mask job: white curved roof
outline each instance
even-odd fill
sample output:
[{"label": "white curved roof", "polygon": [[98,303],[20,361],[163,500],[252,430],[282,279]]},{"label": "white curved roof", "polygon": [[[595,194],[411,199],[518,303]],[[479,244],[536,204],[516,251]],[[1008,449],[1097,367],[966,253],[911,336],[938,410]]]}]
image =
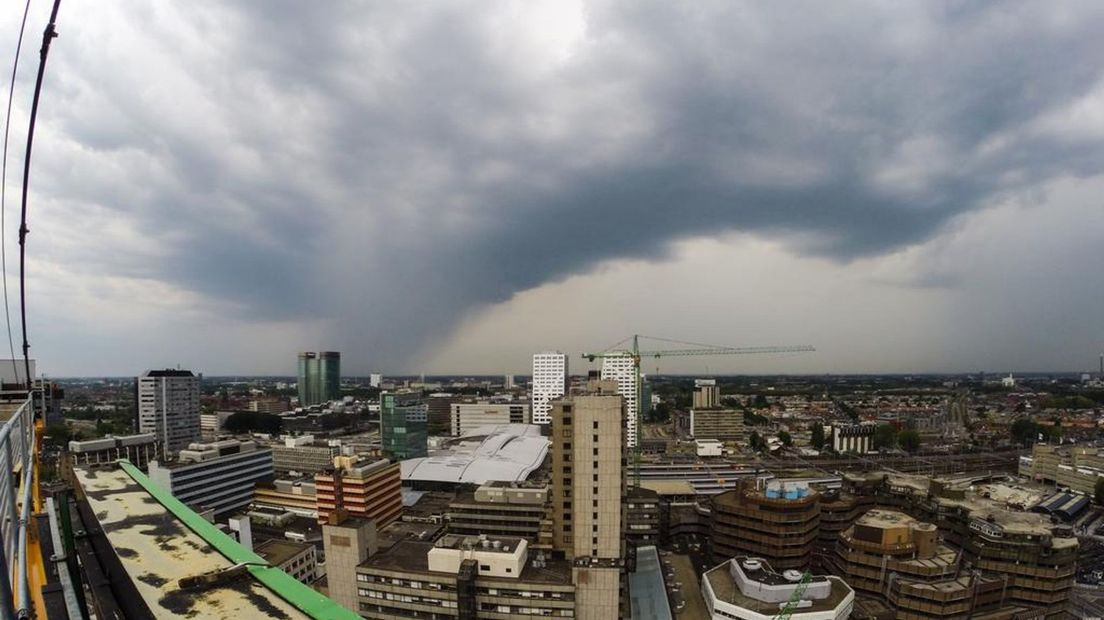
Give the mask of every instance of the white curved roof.
[{"label": "white curved roof", "polygon": [[427,457],[404,460],[401,464],[401,475],[403,480],[482,484],[492,481],[523,481],[543,463],[549,448],[549,439],[540,435],[540,426],[520,424],[508,424],[481,427],[464,436],[453,439],[448,442],[446,449]]}]

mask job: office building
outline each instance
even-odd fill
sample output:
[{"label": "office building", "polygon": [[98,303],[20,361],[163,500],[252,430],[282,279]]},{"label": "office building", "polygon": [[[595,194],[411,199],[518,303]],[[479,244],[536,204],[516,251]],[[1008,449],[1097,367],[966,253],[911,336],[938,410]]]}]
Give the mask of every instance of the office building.
[{"label": "office building", "polygon": [[[781,616],[781,610],[801,587],[803,572],[789,569],[780,573],[775,572],[769,563],[761,558],[737,556],[705,572],[701,579],[701,592],[711,620],[767,620]],[[855,591],[839,577],[814,575],[809,578],[799,599],[788,618],[792,620],[846,620],[850,617],[855,601]]]},{"label": "office building", "polygon": [[274,414],[280,414],[291,410],[290,401],[286,398],[262,398],[250,401],[249,406],[249,410],[255,412]]},{"label": "office building", "polygon": [[343,509],[329,514],[323,526],[323,546],[326,558],[327,584],[329,597],[347,609],[361,612],[358,590],[364,586],[358,572],[358,567],[378,551],[377,523],[372,519],[350,517]]},{"label": "office building", "polygon": [[712,409],[720,407],[720,397],[719,388],[714,379],[697,379],[695,382],[695,389],[692,402],[693,409]]},{"label": "office building", "polygon": [[532,423],[537,424],[549,424],[551,420],[550,416],[552,400],[562,397],[566,394],[568,385],[568,360],[566,354],[559,352],[544,352],[533,355],[531,387],[532,401]]},{"label": "office building", "polygon": [[318,518],[320,522],[326,522],[331,514],[343,508],[350,517],[374,520],[378,528],[382,528],[399,518],[402,508],[400,465],[385,460],[367,461],[351,457],[339,456],[334,459],[333,470],[316,474],[314,479],[316,491]]},{"label": "office building", "polygon": [[160,457],[160,447],[156,434],[150,433],[133,435],[112,437],[81,441],[70,441],[68,445],[68,456],[73,467],[111,463],[124,458],[143,470],[150,461]]},{"label": "office building", "polygon": [[[588,610],[584,609],[572,580],[572,565],[568,562],[531,549],[524,538],[489,536],[465,536],[448,534],[433,542],[405,540],[372,556],[356,568],[356,586],[359,593],[357,604],[352,607],[365,618],[385,620],[399,617],[499,619],[537,616],[587,618]],[[603,620],[619,617],[614,613]]]},{"label": "office building", "polygon": [[635,447],[638,439],[637,430],[639,407],[638,381],[637,372],[632,353],[627,351],[620,354],[607,355],[602,361],[600,378],[604,380],[615,381],[618,386],[617,392],[624,398],[625,414],[626,444],[629,448]]},{"label": "office building", "polygon": [[515,378],[513,374],[505,374],[504,377],[503,388],[506,390],[511,390],[515,389]]},{"label": "office building", "polygon": [[625,499],[625,538],[628,545],[636,548],[657,545],[661,534],[661,511],[660,496],[656,491],[642,487],[633,486],[629,488],[628,494]]},{"label": "office building", "polygon": [[451,404],[450,419],[450,430],[452,436],[457,437],[468,434],[481,427],[508,424],[530,424],[530,403],[511,402],[501,403],[485,402],[460,402]]},{"label": "office building", "polygon": [[690,423],[689,434],[696,439],[712,439],[724,442],[740,442],[745,440],[746,435],[742,411],[729,409],[701,409],[695,408],[690,410]]},{"label": "office building", "polygon": [[837,452],[863,454],[874,452],[873,440],[877,425],[872,423],[863,423],[861,424],[837,424],[828,429],[831,433],[833,449]]},{"label": "office building", "polygon": [[625,553],[623,531],[622,499],[627,495],[625,472],[625,402],[615,382],[591,380],[586,393],[553,401],[552,416],[553,535],[555,549],[572,561],[572,581],[576,587],[576,618],[602,618],[621,617],[621,588]]},{"label": "office building", "polygon": [[340,385],[341,377],[339,352],[301,352],[298,356],[298,384],[299,407],[306,407],[340,399]]},{"label": "office building", "polygon": [[382,384],[383,380],[382,374],[376,373],[372,373],[369,377],[369,386],[373,388],[380,388]]},{"label": "office building", "polygon": [[317,554],[315,546],[310,544],[281,539],[269,539],[257,545],[253,550],[271,565],[276,567],[302,583],[309,585],[317,581]]},{"label": "office building", "polygon": [[340,447],[326,442],[317,442],[312,434],[299,436],[286,436],[281,438],[281,442],[271,446],[275,471],[281,474],[293,473],[306,474],[314,474],[332,468],[334,457],[340,454]]},{"label": "office building", "polygon": [[260,448],[252,441],[225,440],[211,443],[195,443],[180,451],[176,460],[167,462],[153,461],[149,463],[149,477],[163,488],[168,490],[180,501],[203,510],[212,510],[216,517],[241,509],[253,500],[255,483],[272,479],[274,475],[271,450]]},{"label": "office building", "polygon": [[294,479],[286,478],[278,478],[270,482],[264,481],[257,482],[255,487],[253,503],[257,508],[278,511],[288,512],[296,516],[307,518],[317,521],[318,516],[317,505],[317,489],[313,476],[307,479],[299,478]]},{"label": "office building", "polygon": [[380,412],[381,450],[386,457],[395,460],[402,460],[428,456],[428,436],[427,432],[428,408],[425,404],[403,403],[401,397],[395,394],[385,392],[380,395]]},{"label": "office building", "polygon": [[462,493],[449,504],[446,518],[449,533],[465,535],[511,536],[526,538],[531,548],[552,548],[552,520],[549,488],[544,485],[520,485],[516,483],[492,482],[479,487],[473,492]]},{"label": "office building", "polygon": [[452,404],[465,401],[463,397],[447,393],[433,393],[423,399],[427,407],[427,432],[429,436],[439,436],[449,434],[451,429],[451,408]]},{"label": "office building", "polygon": [[714,563],[718,564],[738,555],[746,555],[767,559],[778,569],[803,569],[809,566],[817,538],[820,513],[817,493],[803,481],[770,480],[764,484],[754,479],[741,479],[734,490],[724,492],[713,497],[711,507],[713,538],[712,550]]},{"label": "office building", "polygon": [[189,370],[149,370],[137,379],[137,407],[138,433],[155,433],[166,454],[170,454],[201,440],[200,411],[200,379]]}]

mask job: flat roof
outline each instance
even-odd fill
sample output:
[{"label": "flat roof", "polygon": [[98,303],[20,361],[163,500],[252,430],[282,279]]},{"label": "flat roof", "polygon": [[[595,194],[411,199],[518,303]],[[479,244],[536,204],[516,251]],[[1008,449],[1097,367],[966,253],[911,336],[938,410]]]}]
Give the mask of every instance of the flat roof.
[{"label": "flat roof", "polygon": [[649,480],[645,479],[640,482],[641,487],[655,492],[662,496],[665,495],[696,495],[694,487],[689,480]]},{"label": "flat roof", "polygon": [[254,579],[240,579],[218,587],[201,590],[181,590],[177,584],[180,579],[218,570],[229,569],[235,565],[201,537],[189,529],[122,469],[90,469],[76,468],[75,473],[91,507],[124,568],[156,619],[175,620],[183,616],[209,619],[239,620],[263,613],[266,617],[296,620],[310,617]]},{"label": "flat roof", "polygon": [[[387,550],[381,551],[360,564],[359,568],[414,573],[419,573],[455,577],[454,573],[428,571],[428,552],[434,548],[434,542],[405,540],[397,543]],[[572,577],[571,563],[565,560],[544,559],[543,567],[535,568],[532,564],[532,553],[521,574],[516,578],[496,578],[480,574],[476,579],[483,580],[500,579],[512,583],[525,582],[555,585],[570,585]]]},{"label": "flat roof", "polygon": [[278,566],[290,560],[300,554],[310,549],[313,545],[282,539],[269,539],[255,546],[254,551],[263,557],[271,564]]},{"label": "flat roof", "polygon": [[662,568],[656,546],[637,547],[637,559],[636,570],[629,574],[631,615],[634,620],[671,620],[672,616],[662,573]]},{"label": "flat roof", "polygon": [[[778,603],[765,602],[744,595],[737,586],[730,572],[729,563],[736,560],[730,560],[704,573],[703,578],[707,580],[716,598],[720,601],[770,617],[777,616],[783,607]],[[812,605],[798,609],[795,613],[803,614],[835,610],[852,593],[852,589],[842,580],[835,576],[818,577],[814,579],[825,579],[831,583],[830,594],[827,598],[811,600]]]}]

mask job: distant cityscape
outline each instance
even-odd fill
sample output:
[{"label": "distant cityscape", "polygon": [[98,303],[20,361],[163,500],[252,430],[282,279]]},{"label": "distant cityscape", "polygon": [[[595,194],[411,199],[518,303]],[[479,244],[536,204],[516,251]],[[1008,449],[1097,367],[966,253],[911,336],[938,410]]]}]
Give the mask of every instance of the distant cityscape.
[{"label": "distant cityscape", "polygon": [[[560,351],[535,352],[530,376],[342,376],[340,352],[298,353],[296,375],[284,377],[210,377],[192,369],[151,369],[137,377],[39,380],[44,399],[43,483],[54,502],[70,502],[82,528],[96,528],[116,550],[149,546],[150,534],[129,525],[142,504],[160,505],[166,519],[186,522],[194,514],[305,587],[363,618],[494,618],[536,615],[581,618],[968,618],[1089,617],[1104,603],[1104,452],[1097,440],[1104,420],[1104,377],[1100,373],[855,376],[644,376],[637,353],[629,350],[600,354],[581,372]],[[170,559],[180,546],[152,544],[147,554],[164,553],[158,580],[149,577],[150,558],[119,553],[120,579],[142,590],[186,577],[187,570]],[[195,561],[226,551],[197,531]],[[185,514],[159,499],[158,488],[179,501]],[[89,485],[112,484],[113,493],[93,493]],[[126,516],[106,509],[122,500]]]}]

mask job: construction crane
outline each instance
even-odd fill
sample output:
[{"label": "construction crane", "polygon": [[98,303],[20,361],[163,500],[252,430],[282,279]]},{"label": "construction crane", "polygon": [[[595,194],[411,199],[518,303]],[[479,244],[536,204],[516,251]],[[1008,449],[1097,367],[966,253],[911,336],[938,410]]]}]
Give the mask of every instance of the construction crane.
[{"label": "construction crane", "polygon": [[[582,354],[583,359],[593,362],[600,359],[612,358],[631,357],[635,384],[636,408],[634,424],[635,434],[635,443],[633,451],[634,484],[640,487],[641,423],[639,416],[642,384],[641,359],[647,357],[657,359],[664,357],[718,355],[779,354],[813,352],[815,348],[808,345],[740,347],[721,346],[687,342],[635,334],[631,337],[632,343],[631,350],[612,350],[630,339],[625,339],[603,352]],[[656,350],[641,350],[639,344],[641,338],[696,348],[680,348]]]},{"label": "construction crane", "polygon": [[793,612],[802,599],[811,579],[811,572],[805,571],[789,599],[782,608],[779,613],[773,620],[790,620]]}]

